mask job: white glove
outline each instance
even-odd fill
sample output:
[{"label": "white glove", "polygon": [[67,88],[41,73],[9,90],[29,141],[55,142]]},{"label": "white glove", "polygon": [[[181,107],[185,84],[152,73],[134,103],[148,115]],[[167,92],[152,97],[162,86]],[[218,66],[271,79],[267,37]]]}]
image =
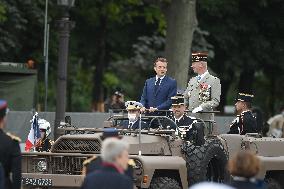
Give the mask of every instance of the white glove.
[{"label": "white glove", "polygon": [[199,107],[194,108],[192,112],[192,113],[196,113],[202,111],[203,110],[201,106],[197,106]]}]

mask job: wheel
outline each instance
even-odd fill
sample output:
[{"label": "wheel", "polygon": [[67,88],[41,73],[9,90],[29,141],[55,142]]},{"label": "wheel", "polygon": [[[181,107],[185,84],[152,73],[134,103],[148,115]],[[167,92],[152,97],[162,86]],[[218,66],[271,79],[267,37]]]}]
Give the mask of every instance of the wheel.
[{"label": "wheel", "polygon": [[223,183],[229,179],[229,174],[226,168],[227,163],[228,159],[228,155],[223,146],[219,140],[215,138],[211,138],[206,140],[204,144],[200,146],[196,146],[188,142],[184,143],[182,149],[185,154],[187,165],[188,177],[188,181],[189,185],[199,182],[204,181],[210,181]]},{"label": "wheel", "polygon": [[266,189],[281,189],[282,187],[278,181],[273,178],[266,178],[264,181],[266,185]]},{"label": "wheel", "polygon": [[149,189],[181,189],[181,187],[178,182],[174,179],[167,177],[156,177],[152,179]]}]

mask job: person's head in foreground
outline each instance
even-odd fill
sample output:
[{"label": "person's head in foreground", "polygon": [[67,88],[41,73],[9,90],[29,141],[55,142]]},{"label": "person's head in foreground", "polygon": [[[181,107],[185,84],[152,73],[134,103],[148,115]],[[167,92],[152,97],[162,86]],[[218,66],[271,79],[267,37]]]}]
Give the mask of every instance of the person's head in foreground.
[{"label": "person's head in foreground", "polygon": [[228,167],[228,169],[231,175],[237,177],[243,177],[248,179],[253,177],[257,175],[260,169],[260,161],[258,157],[252,152],[247,150],[245,150],[237,153],[233,158],[229,160]]},{"label": "person's head in foreground", "polygon": [[224,184],[209,182],[200,182],[202,183],[198,183],[189,188],[190,189],[235,189],[231,187]]},{"label": "person's head in foreground", "polygon": [[121,140],[118,140],[114,138],[108,138],[104,140],[102,144],[101,155],[103,162],[113,164],[119,168],[123,170],[126,170],[128,166],[128,162],[129,158],[128,157],[128,153],[129,145],[125,142]]},{"label": "person's head in foreground", "polygon": [[184,115],[186,108],[184,102],[184,97],[181,95],[176,95],[178,96],[171,97],[172,103],[172,107],[173,113],[175,118],[178,119]]},{"label": "person's head in foreground", "polygon": [[138,120],[140,112],[140,109],[144,106],[140,103],[135,101],[128,101],[125,103],[126,109],[128,112],[128,118],[130,122],[136,122],[134,121]]},{"label": "person's head in foreground", "polygon": [[206,52],[193,52],[192,55],[192,63],[191,67],[196,74],[201,75],[207,71],[207,61],[208,53]]},{"label": "person's head in foreground", "polygon": [[7,102],[5,100],[1,100],[0,98],[0,130],[2,127],[3,129],[6,123],[7,116],[6,115],[8,111]]}]

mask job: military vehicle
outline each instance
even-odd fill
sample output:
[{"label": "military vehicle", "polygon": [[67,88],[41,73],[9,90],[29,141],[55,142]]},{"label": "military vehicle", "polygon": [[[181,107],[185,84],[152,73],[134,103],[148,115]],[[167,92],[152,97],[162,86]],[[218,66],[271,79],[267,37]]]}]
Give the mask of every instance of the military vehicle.
[{"label": "military vehicle", "polygon": [[[141,119],[158,120],[159,127],[152,129],[151,126],[143,130],[135,130],[119,129],[120,134],[124,137],[121,139],[127,141],[130,145],[129,153],[131,159],[135,161],[134,172],[134,182],[137,188],[146,188],[157,189],[161,188],[170,189],[186,189],[192,184],[205,180],[219,182],[225,182],[229,180],[230,176],[226,170],[226,165],[229,157],[240,150],[249,149],[254,151],[258,155],[262,162],[263,166],[258,176],[261,179],[265,178],[270,181],[276,180],[281,183],[283,188],[284,158],[284,143],[283,139],[269,138],[264,138],[257,134],[249,134],[244,136],[228,134],[216,135],[209,134],[204,137],[204,122],[199,120],[190,126],[178,127],[174,130],[169,130],[167,125],[159,124],[166,121],[171,124],[176,124],[166,117],[154,117],[146,116]],[[80,188],[84,178],[82,174],[83,161],[94,155],[98,156],[100,154],[102,129],[87,128],[81,129],[72,127],[60,127],[61,136],[57,139],[52,147],[51,152],[29,152],[23,153],[22,173],[22,182],[24,188]],[[116,126],[118,120],[126,119],[119,117],[112,117],[112,121]]]}]

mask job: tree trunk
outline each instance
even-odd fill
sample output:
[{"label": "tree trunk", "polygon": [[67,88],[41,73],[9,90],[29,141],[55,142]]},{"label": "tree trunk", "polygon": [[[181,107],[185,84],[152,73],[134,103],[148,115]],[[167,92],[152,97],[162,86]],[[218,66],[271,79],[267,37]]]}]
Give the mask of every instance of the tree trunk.
[{"label": "tree trunk", "polygon": [[103,112],[104,110],[104,106],[103,108],[104,103],[103,86],[102,87],[103,80],[103,76],[105,68],[106,62],[106,39],[107,21],[105,16],[101,16],[100,21],[100,27],[101,29],[98,38],[98,50],[97,59],[94,76],[93,77],[93,84],[94,82],[93,89],[93,104],[92,111],[96,111]]},{"label": "tree trunk", "polygon": [[191,51],[191,47],[193,36],[194,29],[197,27],[196,8],[196,0],[172,0],[170,4],[166,8],[166,12],[165,12],[167,24],[166,44],[165,55],[169,62],[168,68],[168,72],[170,76],[171,76],[177,80],[177,85],[179,89],[185,89],[188,81],[188,74],[189,66]]}]

